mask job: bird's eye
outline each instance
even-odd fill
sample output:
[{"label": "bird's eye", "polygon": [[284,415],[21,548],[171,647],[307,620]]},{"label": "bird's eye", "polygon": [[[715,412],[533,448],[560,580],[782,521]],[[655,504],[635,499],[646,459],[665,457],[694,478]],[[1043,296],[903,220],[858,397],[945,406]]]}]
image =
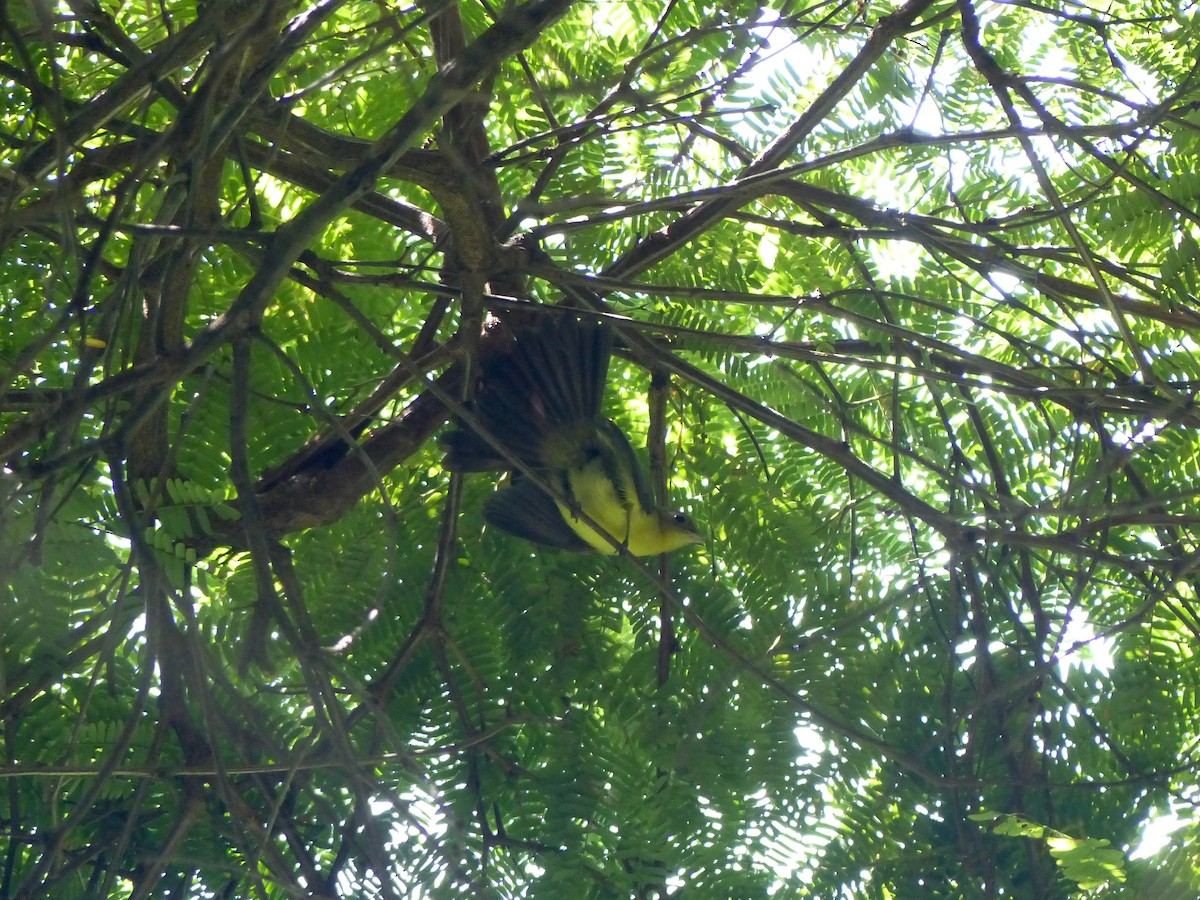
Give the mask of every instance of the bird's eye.
[{"label": "bird's eye", "polygon": [[674,514],[674,522],[678,525],[685,527],[692,528],[692,523],[691,518],[685,513],[680,511]]}]

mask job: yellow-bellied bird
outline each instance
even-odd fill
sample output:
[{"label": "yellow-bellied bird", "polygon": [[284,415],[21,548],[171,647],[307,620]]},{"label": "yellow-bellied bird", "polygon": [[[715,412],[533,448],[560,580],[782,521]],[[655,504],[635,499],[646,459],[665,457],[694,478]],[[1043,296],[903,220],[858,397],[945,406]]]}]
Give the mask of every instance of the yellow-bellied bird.
[{"label": "yellow-bellied bird", "polygon": [[581,511],[633,555],[644,556],[667,552],[704,540],[684,513],[658,510],[649,487],[647,475],[625,434],[601,413],[602,399],[613,344],[612,328],[566,315],[548,315],[538,325],[517,331],[512,351],[493,357],[482,366],[472,411],[491,438],[545,480],[559,495],[552,496],[522,474],[494,446],[462,422],[443,440],[448,468],[467,472],[510,471],[509,481],[487,501],[484,511],[488,523],[522,539],[577,552],[617,553],[615,546],[578,515]]}]

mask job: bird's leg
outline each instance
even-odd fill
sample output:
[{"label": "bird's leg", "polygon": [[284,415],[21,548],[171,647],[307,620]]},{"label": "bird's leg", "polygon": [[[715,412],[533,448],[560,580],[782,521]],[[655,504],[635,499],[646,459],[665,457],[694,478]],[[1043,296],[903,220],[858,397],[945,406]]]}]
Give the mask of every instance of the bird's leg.
[{"label": "bird's leg", "polygon": [[582,509],[581,505],[573,490],[571,485],[568,471],[563,470],[559,472],[558,484],[558,488],[571,517],[578,522]]}]

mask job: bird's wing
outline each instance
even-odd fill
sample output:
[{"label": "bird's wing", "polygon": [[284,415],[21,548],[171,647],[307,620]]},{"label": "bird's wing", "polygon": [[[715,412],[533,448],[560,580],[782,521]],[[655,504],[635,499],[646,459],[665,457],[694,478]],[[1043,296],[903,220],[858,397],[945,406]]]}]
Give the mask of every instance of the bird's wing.
[{"label": "bird's wing", "polygon": [[[531,466],[543,467],[547,439],[559,445],[571,428],[598,421],[613,342],[612,330],[607,325],[581,321],[573,315],[547,315],[536,326],[518,331],[512,351],[490,359],[482,368],[472,410],[486,429],[513,454]],[[449,468],[464,471],[506,470],[513,468],[489,443],[461,422],[456,430],[442,438]]]},{"label": "bird's wing", "polygon": [[582,422],[591,422],[599,418],[612,348],[613,336],[611,328],[601,323],[584,322],[571,315],[545,316],[536,327],[518,335],[512,359],[513,367],[521,373],[527,393],[542,402],[541,413],[550,427],[570,425]]},{"label": "bird's wing", "polygon": [[484,515],[487,523],[525,540],[575,552],[587,552],[593,550],[564,520],[554,499],[526,478],[514,473],[510,484],[493,494],[484,505]]},{"label": "bird's wing", "polygon": [[598,425],[598,430],[611,449],[609,478],[618,489],[618,495],[627,509],[632,503],[631,490],[636,497],[639,508],[649,513],[654,511],[656,505],[651,490],[646,472],[627,436],[616,424],[604,418]]}]

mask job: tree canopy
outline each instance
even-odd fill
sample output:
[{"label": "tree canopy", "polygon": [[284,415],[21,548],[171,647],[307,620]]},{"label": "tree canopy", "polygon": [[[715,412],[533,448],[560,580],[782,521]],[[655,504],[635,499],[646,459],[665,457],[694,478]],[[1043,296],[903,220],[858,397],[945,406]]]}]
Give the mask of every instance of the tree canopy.
[{"label": "tree canopy", "polygon": [[[378,2],[13,0],[0,6],[0,747],[0,897],[1064,897],[1200,895],[1200,606],[1200,343],[1200,33],[1194,4],[931,0],[841,3],[571,0]],[[498,478],[446,472],[437,434],[469,409],[479,362],[558,306],[613,325],[617,343],[604,409],[641,452],[659,497],[700,521],[706,542],[659,560],[543,549],[486,526],[481,511]],[[1176,828],[1166,846],[1141,845],[1153,822]]]}]

